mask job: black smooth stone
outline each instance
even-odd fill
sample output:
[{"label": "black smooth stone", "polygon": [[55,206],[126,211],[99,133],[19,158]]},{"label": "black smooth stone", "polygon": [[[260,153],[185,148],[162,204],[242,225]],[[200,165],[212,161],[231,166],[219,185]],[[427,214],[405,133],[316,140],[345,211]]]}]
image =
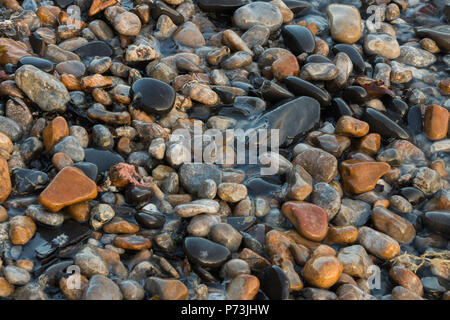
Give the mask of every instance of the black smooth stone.
[{"label": "black smooth stone", "polygon": [[260,288],[270,300],[286,300],[289,296],[289,280],[287,276],[281,268],[275,265],[263,270],[258,276],[260,283]]},{"label": "black smooth stone", "polygon": [[196,1],[201,10],[207,12],[226,13],[228,14],[233,12],[240,7],[247,4],[247,0],[198,0]]},{"label": "black smooth stone", "polygon": [[447,237],[450,237],[450,211],[430,211],[425,213],[422,217],[424,226],[431,230],[442,234]]},{"label": "black smooth stone", "polygon": [[408,110],[407,119],[407,127],[411,134],[415,135],[420,134],[423,130],[423,125],[422,114],[420,106],[413,106]]},{"label": "black smooth stone", "polygon": [[256,217],[252,216],[244,216],[240,217],[228,217],[226,218],[226,222],[235,228],[236,230],[241,231],[245,231],[255,224],[256,220]]},{"label": "black smooth stone", "polygon": [[241,81],[232,81],[231,84],[231,86],[239,88],[245,91],[247,95],[250,92],[248,91],[254,90],[254,87],[249,83],[248,83]]},{"label": "black smooth stone", "polygon": [[285,25],[282,29],[282,34],[284,43],[290,50],[295,56],[299,55],[304,52],[308,53],[312,53],[315,48],[315,42],[314,37],[310,31],[305,27],[298,25]]},{"label": "black smooth stone", "polygon": [[272,129],[279,129],[279,141],[280,145],[288,145],[301,136],[305,134],[316,126],[320,120],[320,105],[317,100],[306,96],[304,96],[288,102],[265,114],[252,122],[247,127],[247,129],[257,128]]},{"label": "black smooth stone", "polygon": [[346,102],[341,98],[334,98],[331,102],[331,106],[327,109],[327,113],[337,119],[341,117],[342,116],[353,116],[353,112]]},{"label": "black smooth stone", "polygon": [[307,57],[305,64],[308,63],[333,63],[330,59],[320,54],[312,54]]},{"label": "black smooth stone", "polygon": [[43,38],[35,31],[29,36],[29,41],[34,53],[35,53],[40,56],[43,56],[46,46],[46,44]]},{"label": "black smooth stone", "polygon": [[151,15],[154,20],[157,21],[160,16],[163,15],[170,17],[170,18],[174,24],[179,25],[183,23],[184,23],[184,18],[181,14],[164,3],[160,1],[156,1],[151,9]]},{"label": "black smooth stone", "polygon": [[335,53],[339,52],[343,52],[347,54],[353,63],[354,68],[356,72],[360,73],[364,73],[366,66],[364,60],[361,55],[352,45],[346,44],[338,44],[333,47],[333,50]]},{"label": "black smooth stone", "polygon": [[75,2],[73,1],[75,0],[55,0],[55,1],[58,5],[59,7],[64,8],[65,8]]},{"label": "black smooth stone", "polygon": [[49,183],[49,178],[47,174],[43,172],[35,170],[19,168],[14,170],[12,174],[13,186],[15,192],[19,195],[26,195],[31,194],[38,190],[42,189]]},{"label": "black smooth stone", "polygon": [[86,148],[85,151],[85,162],[90,162],[96,165],[99,173],[102,173],[109,170],[112,166],[116,164],[121,162],[125,162],[124,158],[120,155],[111,151],[107,150],[102,150],[90,148]]},{"label": "black smooth stone", "polygon": [[450,22],[450,2],[447,2],[444,7],[444,14],[447,21],[448,22]]},{"label": "black smooth stone", "polygon": [[299,16],[308,9],[311,7],[310,3],[306,1],[294,0],[285,0],[283,1],[294,14],[295,16]]},{"label": "black smooth stone", "polygon": [[328,92],[325,91],[313,84],[297,77],[289,76],[285,79],[285,83],[289,91],[293,93],[296,96],[306,96],[311,97],[315,99],[319,102],[322,107],[330,105],[331,97]]},{"label": "black smooth stone", "polygon": [[248,194],[253,197],[260,196],[270,196],[270,195],[274,196],[279,193],[280,193],[282,189],[280,185],[268,182],[260,177],[255,177],[257,178],[252,178],[245,181],[244,183],[246,186],[248,190]]},{"label": "black smooth stone", "polygon": [[345,88],[342,95],[344,99],[345,100],[350,103],[353,103],[361,105],[365,103],[369,97],[368,93],[367,92],[363,87],[357,86],[350,86],[346,88]]},{"label": "black smooth stone", "polygon": [[130,91],[130,95],[133,100],[133,106],[144,111],[149,114],[165,114],[171,110],[175,101],[176,94],[174,89],[169,85],[159,80],[151,78],[143,78],[136,81],[132,86]]},{"label": "black smooth stone", "polygon": [[220,266],[231,257],[231,253],[229,249],[219,244],[203,238],[197,237],[186,237],[184,243],[183,248],[187,256],[190,261],[203,267],[215,268]]},{"label": "black smooth stone", "polygon": [[261,99],[256,97],[243,96],[240,96],[236,97],[233,103],[233,107],[235,111],[244,116],[248,117],[262,112],[266,109],[266,105],[265,101]]},{"label": "black smooth stone", "polygon": [[152,190],[145,188],[137,186],[133,186],[131,185],[126,188],[125,193],[125,200],[130,204],[137,204],[142,203],[146,201],[150,201],[152,199],[153,195],[153,194]]},{"label": "black smooth stone", "polygon": [[98,173],[98,167],[94,163],[86,162],[79,162],[72,165],[73,166],[83,171],[85,175],[89,177],[91,180],[96,181],[97,181]]},{"label": "black smooth stone", "polygon": [[392,98],[391,96],[386,95],[381,99],[384,105],[390,110],[398,114],[402,117],[404,117],[408,111],[409,107],[406,102],[400,99],[396,98]]},{"label": "black smooth stone", "polygon": [[260,88],[260,92],[263,99],[272,102],[276,102],[290,99],[294,98],[294,95],[290,92],[284,88],[274,82],[269,80],[265,80]]},{"label": "black smooth stone", "polygon": [[91,41],[89,42],[84,44],[73,50],[73,52],[77,54],[80,58],[99,56],[101,57],[104,56],[112,56],[113,54],[113,50],[111,46],[105,42],[103,41]]},{"label": "black smooth stone", "polygon": [[425,200],[425,196],[423,192],[420,190],[416,188],[412,187],[405,187],[400,190],[400,195],[404,197],[409,202],[413,205],[417,205]]},{"label": "black smooth stone", "polygon": [[435,26],[431,28],[426,27],[424,28],[418,28],[414,30],[417,36],[422,38],[426,37],[430,38],[436,42],[439,48],[447,52],[450,52],[450,25],[438,25],[440,26]]},{"label": "black smooth stone", "polygon": [[396,138],[408,140],[410,139],[410,135],[407,131],[397,124],[386,115],[377,110],[371,108],[367,108],[363,116],[363,120],[367,122],[370,126],[371,131],[378,133],[385,138]]},{"label": "black smooth stone", "polygon": [[18,63],[18,67],[22,66],[23,65],[32,65],[43,71],[47,72],[51,72],[53,69],[53,63],[50,61],[46,59],[35,57],[28,56],[20,59]]},{"label": "black smooth stone", "polygon": [[139,225],[144,228],[151,229],[156,229],[161,228],[164,224],[166,220],[165,215],[155,212],[139,212],[135,214],[135,218]]}]

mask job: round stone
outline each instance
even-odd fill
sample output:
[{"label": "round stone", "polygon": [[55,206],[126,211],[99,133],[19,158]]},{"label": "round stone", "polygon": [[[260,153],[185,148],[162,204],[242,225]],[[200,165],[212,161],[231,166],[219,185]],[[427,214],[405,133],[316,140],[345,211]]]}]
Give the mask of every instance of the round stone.
[{"label": "round stone", "polygon": [[218,244],[206,239],[198,237],[187,237],[184,242],[184,250],[189,259],[194,263],[198,264],[204,267],[209,267],[213,268],[221,266],[224,262],[230,258],[231,254],[230,250],[222,245]]},{"label": "round stone", "polygon": [[133,105],[149,114],[163,114],[169,112],[172,108],[175,101],[175,91],[170,85],[158,80],[150,78],[142,78],[135,82],[131,88],[130,94],[133,99]]},{"label": "round stone", "polygon": [[234,23],[242,30],[246,30],[256,25],[260,25],[265,26],[269,28],[271,32],[277,31],[283,22],[283,17],[278,7],[270,3],[265,2],[257,1],[241,7],[235,11],[233,18]]}]

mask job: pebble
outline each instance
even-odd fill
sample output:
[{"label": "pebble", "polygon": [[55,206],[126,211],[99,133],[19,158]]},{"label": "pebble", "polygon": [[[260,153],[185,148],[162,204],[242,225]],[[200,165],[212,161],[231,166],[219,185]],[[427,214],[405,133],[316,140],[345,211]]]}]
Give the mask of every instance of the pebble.
[{"label": "pebble", "polygon": [[0,185],[0,203],[6,200],[10,194],[12,190],[11,178],[10,177],[8,165],[7,161],[2,157],[0,157],[0,178],[1,176]]},{"label": "pebble", "polygon": [[439,174],[435,171],[429,168],[425,167],[418,168],[418,170],[413,180],[413,186],[423,192],[424,194],[429,195],[436,193],[441,187],[441,178]]},{"label": "pebble", "polygon": [[114,239],[114,246],[125,249],[130,250],[137,250],[137,251],[150,248],[152,245],[152,241],[149,239],[143,236],[139,235],[125,235],[121,236],[116,236]]},{"label": "pebble", "polygon": [[89,283],[83,294],[83,300],[123,300],[123,295],[118,285],[112,280],[103,275],[94,275],[89,281]]},{"label": "pebble", "polygon": [[204,180],[209,179],[213,180],[218,186],[222,180],[222,173],[214,166],[202,163],[186,163],[181,165],[178,172],[181,184],[188,192],[192,194],[196,194],[201,184]]},{"label": "pebble", "polygon": [[226,261],[230,258],[231,254],[230,250],[222,245],[216,243],[206,239],[198,237],[187,237],[184,241],[184,245],[183,247],[186,254],[190,261],[204,267],[215,268],[220,266]]},{"label": "pebble", "polygon": [[390,269],[389,274],[390,278],[403,287],[413,292],[419,296],[423,296],[423,288],[422,283],[419,277],[413,272],[403,267],[399,266],[394,266]]},{"label": "pebble", "polygon": [[101,255],[97,248],[93,247],[86,246],[77,253],[74,258],[74,263],[79,267],[82,274],[90,278],[95,275],[102,275],[107,276],[109,273],[107,264]]},{"label": "pebble", "polygon": [[431,53],[427,51],[417,48],[412,46],[404,45],[400,47],[400,56],[396,59],[398,62],[420,68],[426,67],[432,64],[436,61],[436,57]]},{"label": "pebble", "polygon": [[256,25],[266,26],[272,32],[273,32],[279,29],[283,22],[283,16],[277,6],[271,3],[257,1],[252,3],[245,5],[239,8],[235,11],[233,16],[233,20],[237,27],[243,30],[247,30]]},{"label": "pebble", "polygon": [[426,212],[423,216],[423,220],[424,224],[427,228],[432,230],[443,234],[448,236],[450,233],[450,213],[447,211],[428,211],[430,212]]},{"label": "pebble", "polygon": [[385,234],[377,231],[371,228],[363,226],[364,227],[359,228],[358,241],[367,251],[381,259],[385,260],[389,260],[399,255],[400,253],[400,247],[397,241]]},{"label": "pebble", "polygon": [[79,169],[72,167],[66,167],[61,170],[39,196],[39,202],[51,212],[56,212],[62,209],[63,207],[77,203],[95,198],[97,195],[97,185],[91,180]]},{"label": "pebble", "polygon": [[189,203],[184,204],[180,204],[175,207],[175,211],[179,216],[184,218],[191,217],[204,213],[211,214],[218,214],[220,207],[219,203],[215,200],[203,199],[199,199],[201,200],[196,200]]},{"label": "pebble", "polygon": [[332,38],[336,41],[342,43],[352,44],[358,41],[362,35],[361,20],[360,14],[357,8],[351,5],[337,4],[332,4],[327,7],[327,13],[330,26],[330,30]]},{"label": "pebble", "polygon": [[337,161],[335,157],[329,153],[320,149],[311,147],[303,144],[298,144],[294,149],[294,155],[296,155],[292,163],[295,165],[297,164],[303,167],[313,178],[315,182],[323,182],[328,183],[336,177],[337,173]]},{"label": "pebble", "polygon": [[233,278],[227,287],[227,291],[228,295],[231,300],[252,300],[257,295],[260,285],[259,279],[255,276],[246,274],[240,274]]},{"label": "pebble", "polygon": [[189,294],[188,288],[181,281],[173,279],[163,279],[155,277],[149,277],[145,283],[145,289],[149,295],[153,296],[157,296],[160,300],[185,300],[188,298]]},{"label": "pebble", "polygon": [[242,240],[242,235],[234,228],[230,224],[224,223],[219,223],[212,226],[210,230],[210,239],[226,247],[232,252],[236,252],[239,248],[241,244]]},{"label": "pebble", "polygon": [[425,112],[424,121],[424,127],[426,136],[431,140],[439,140],[444,138],[447,136],[448,128],[449,111],[441,106],[433,104],[427,107]]},{"label": "pebble", "polygon": [[397,40],[390,35],[386,34],[367,34],[364,39],[364,49],[367,54],[372,55],[378,55],[384,58],[389,59],[395,59],[399,57],[401,53],[401,50]]},{"label": "pebble", "polygon": [[6,266],[4,269],[4,274],[5,278],[11,285],[15,285],[22,286],[27,284],[31,279],[29,272],[24,269],[9,265],[11,266]]},{"label": "pebble", "polygon": [[65,111],[67,102],[71,99],[67,90],[61,82],[51,75],[31,65],[24,65],[17,70],[15,74],[15,81],[18,87],[34,102],[44,111]]},{"label": "pebble", "polygon": [[343,266],[343,272],[351,276],[365,279],[370,277],[372,274],[370,267],[373,265],[372,261],[364,248],[360,245],[353,245],[341,249],[337,257]]},{"label": "pebble", "polygon": [[46,211],[45,208],[40,205],[30,205],[25,212],[26,215],[36,221],[45,225],[53,227],[57,227],[61,225],[64,221],[64,216],[59,214],[56,214]]},{"label": "pebble", "polygon": [[320,241],[324,239],[328,230],[328,215],[322,208],[313,204],[288,201],[283,204],[282,209],[283,214],[295,227],[300,234],[306,238],[313,241]]},{"label": "pebble", "polygon": [[389,164],[382,162],[370,162],[355,160],[345,160],[340,165],[340,171],[343,181],[343,186],[346,191],[352,194],[360,194],[374,189],[379,179],[391,169]]},{"label": "pebble", "polygon": [[23,245],[29,242],[29,241],[35,234],[37,229],[36,225],[30,217],[26,216],[13,216],[9,221],[9,236],[10,240],[13,245]]},{"label": "pebble", "polygon": [[306,281],[315,287],[325,289],[330,287],[334,285],[337,281],[341,275],[343,270],[343,265],[336,257],[332,256],[319,256],[311,258],[307,261],[303,269],[302,274]]},{"label": "pebble", "polygon": [[296,56],[301,54],[305,52],[308,53],[313,53],[315,46],[315,41],[313,36],[309,29],[303,26],[297,25],[287,25],[282,28],[283,42],[284,40],[285,44],[291,51]]},{"label": "pebble", "polygon": [[52,151],[53,154],[60,152],[67,154],[74,162],[79,162],[84,160],[85,158],[85,152],[83,148],[81,146],[76,138],[72,136],[67,136],[53,146]]}]

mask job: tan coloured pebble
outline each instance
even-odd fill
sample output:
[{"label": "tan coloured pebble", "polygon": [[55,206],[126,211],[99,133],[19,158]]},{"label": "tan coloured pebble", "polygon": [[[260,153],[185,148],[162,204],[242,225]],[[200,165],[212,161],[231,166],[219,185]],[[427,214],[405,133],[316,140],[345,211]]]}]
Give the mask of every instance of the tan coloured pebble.
[{"label": "tan coloured pebble", "polygon": [[253,275],[241,274],[232,279],[232,280],[227,287],[227,293],[231,300],[251,300],[255,297],[258,292],[260,284],[259,279]]},{"label": "tan coloured pebble", "polygon": [[30,217],[26,216],[15,216],[10,219],[9,235],[11,243],[15,245],[23,245],[27,243],[33,237],[35,233],[37,228],[35,223]]},{"label": "tan coloured pebble", "polygon": [[438,140],[442,139],[447,136],[449,117],[449,111],[441,106],[433,104],[427,107],[425,112],[424,121],[424,127],[426,135],[430,140]]},{"label": "tan coloured pebble", "polygon": [[330,287],[334,285],[342,274],[343,268],[342,264],[336,257],[332,256],[317,256],[319,257],[314,257],[308,260],[303,269],[303,275],[306,281],[312,285],[316,287],[325,289]]}]

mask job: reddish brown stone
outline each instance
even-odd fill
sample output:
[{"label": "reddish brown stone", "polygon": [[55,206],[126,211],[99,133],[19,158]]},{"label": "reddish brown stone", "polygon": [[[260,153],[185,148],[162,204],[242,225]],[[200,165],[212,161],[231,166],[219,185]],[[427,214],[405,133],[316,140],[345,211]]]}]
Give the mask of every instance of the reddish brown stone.
[{"label": "reddish brown stone", "polygon": [[114,240],[114,245],[117,247],[130,250],[141,250],[150,248],[152,244],[151,240],[143,236],[139,235],[126,235],[122,236],[116,236]]},{"label": "reddish brown stone", "polygon": [[97,187],[94,181],[87,177],[80,169],[73,167],[65,167],[60,171],[46,188],[39,196],[38,200],[43,205],[51,212],[56,212],[67,206],[88,200],[93,199],[97,196]]},{"label": "reddish brown stone", "polygon": [[56,27],[58,24],[58,17],[61,11],[60,7],[48,5],[44,5],[42,6],[41,6],[37,9],[36,14],[39,18],[43,26]]},{"label": "reddish brown stone", "polygon": [[408,243],[412,241],[416,234],[416,231],[414,227],[409,221],[385,208],[380,206],[373,208],[372,215],[372,221],[376,229],[388,235],[401,243]]},{"label": "reddish brown stone", "polygon": [[88,15],[91,16],[92,16],[107,8],[116,4],[117,2],[117,0],[94,0],[91,5]]},{"label": "reddish brown stone", "polygon": [[424,127],[426,136],[431,140],[439,140],[445,138],[448,130],[449,112],[448,110],[438,105],[433,104],[427,107],[425,112],[424,121]]},{"label": "reddish brown stone", "polygon": [[6,160],[2,157],[0,157],[0,203],[1,203],[7,199],[11,192],[12,188],[8,164]]},{"label": "reddish brown stone", "polygon": [[356,148],[365,153],[372,156],[376,154],[378,151],[380,147],[381,143],[381,136],[377,133],[371,133],[356,141],[355,146]]},{"label": "reddish brown stone", "polygon": [[358,231],[356,227],[352,226],[331,226],[329,228],[326,240],[327,243],[336,244],[351,244],[357,241]]},{"label": "reddish brown stone", "polygon": [[403,267],[399,266],[393,266],[390,270],[389,274],[392,280],[393,280],[398,284],[420,296],[424,295],[423,294],[423,286],[421,281],[419,277],[413,272]]},{"label": "reddish brown stone", "polygon": [[112,221],[103,226],[103,231],[107,233],[121,234],[124,233],[135,233],[139,231],[139,226],[135,224],[129,222],[123,219],[115,217]]},{"label": "reddish brown stone", "polygon": [[85,222],[89,219],[90,213],[90,207],[89,203],[87,201],[83,202],[82,202],[71,205],[66,207],[65,210],[71,217],[73,219],[79,222]]},{"label": "reddish brown stone", "polygon": [[260,285],[259,279],[255,276],[246,274],[240,274],[235,277],[232,280],[228,285],[227,290],[228,295],[231,300],[251,300],[255,297],[258,292]]},{"label": "reddish brown stone", "polygon": [[108,87],[112,85],[112,81],[111,79],[100,74],[93,74],[95,75],[88,76],[81,79],[81,87],[86,91],[90,91],[96,88],[103,88]]},{"label": "reddish brown stone", "polygon": [[288,201],[283,204],[282,209],[283,213],[294,226],[300,234],[310,240],[317,241],[322,241],[326,236],[328,229],[328,217],[326,212],[320,207],[313,204],[294,201]]},{"label": "reddish brown stone", "polygon": [[69,128],[67,123],[64,117],[58,116],[47,125],[43,131],[42,136],[44,144],[46,151],[50,153],[54,145],[61,141],[64,138],[69,135]]},{"label": "reddish brown stone", "polygon": [[355,160],[345,160],[340,165],[340,169],[344,190],[352,194],[360,194],[374,189],[378,180],[391,169],[389,164],[382,162],[363,161]]},{"label": "reddish brown stone", "polygon": [[136,171],[134,166],[126,163],[118,163],[110,168],[109,173],[111,182],[114,186],[119,188],[127,186],[130,183],[135,185],[142,186],[141,179],[140,175]]},{"label": "reddish brown stone", "polygon": [[259,255],[253,251],[247,248],[244,248],[241,252],[239,256],[239,259],[241,259],[247,262],[249,266],[252,270],[260,270],[270,266],[271,265],[269,261],[265,258]]},{"label": "reddish brown stone", "polygon": [[81,83],[74,75],[70,74],[63,74],[61,77],[61,81],[67,89],[67,90],[72,91],[80,91],[82,90],[81,85]]},{"label": "reddish brown stone", "polygon": [[272,72],[275,77],[279,80],[284,80],[286,77],[291,76],[297,76],[299,72],[299,67],[297,59],[293,54],[287,54],[280,57],[272,63]]},{"label": "reddish brown stone", "polygon": [[342,135],[350,137],[362,137],[366,135],[369,131],[369,125],[365,122],[357,119],[350,116],[341,116],[336,124],[335,133],[336,134]]},{"label": "reddish brown stone", "polygon": [[164,279],[153,277],[149,277],[146,282],[145,287],[149,294],[158,299],[163,300],[185,300],[189,297],[189,292],[185,284],[178,280],[170,279]]},{"label": "reddish brown stone", "polygon": [[27,243],[34,235],[36,231],[36,225],[30,217],[26,216],[16,216],[10,219],[9,233],[10,242],[14,245],[23,245]]},{"label": "reddish brown stone", "polygon": [[445,95],[450,95],[450,78],[446,78],[441,80],[437,83],[437,85],[441,92]]},{"label": "reddish brown stone", "polygon": [[4,277],[0,277],[0,297],[7,297],[12,295],[14,291],[14,286],[8,283],[8,282]]},{"label": "reddish brown stone", "polygon": [[[0,223],[7,221],[9,217],[7,211],[4,207],[0,205]],[[1,263],[0,266],[1,268]]]},{"label": "reddish brown stone", "polygon": [[320,256],[309,259],[305,265],[302,272],[304,277],[307,282],[316,287],[325,289],[331,287],[337,282],[341,275],[343,270],[343,266],[341,262],[334,256]]}]

